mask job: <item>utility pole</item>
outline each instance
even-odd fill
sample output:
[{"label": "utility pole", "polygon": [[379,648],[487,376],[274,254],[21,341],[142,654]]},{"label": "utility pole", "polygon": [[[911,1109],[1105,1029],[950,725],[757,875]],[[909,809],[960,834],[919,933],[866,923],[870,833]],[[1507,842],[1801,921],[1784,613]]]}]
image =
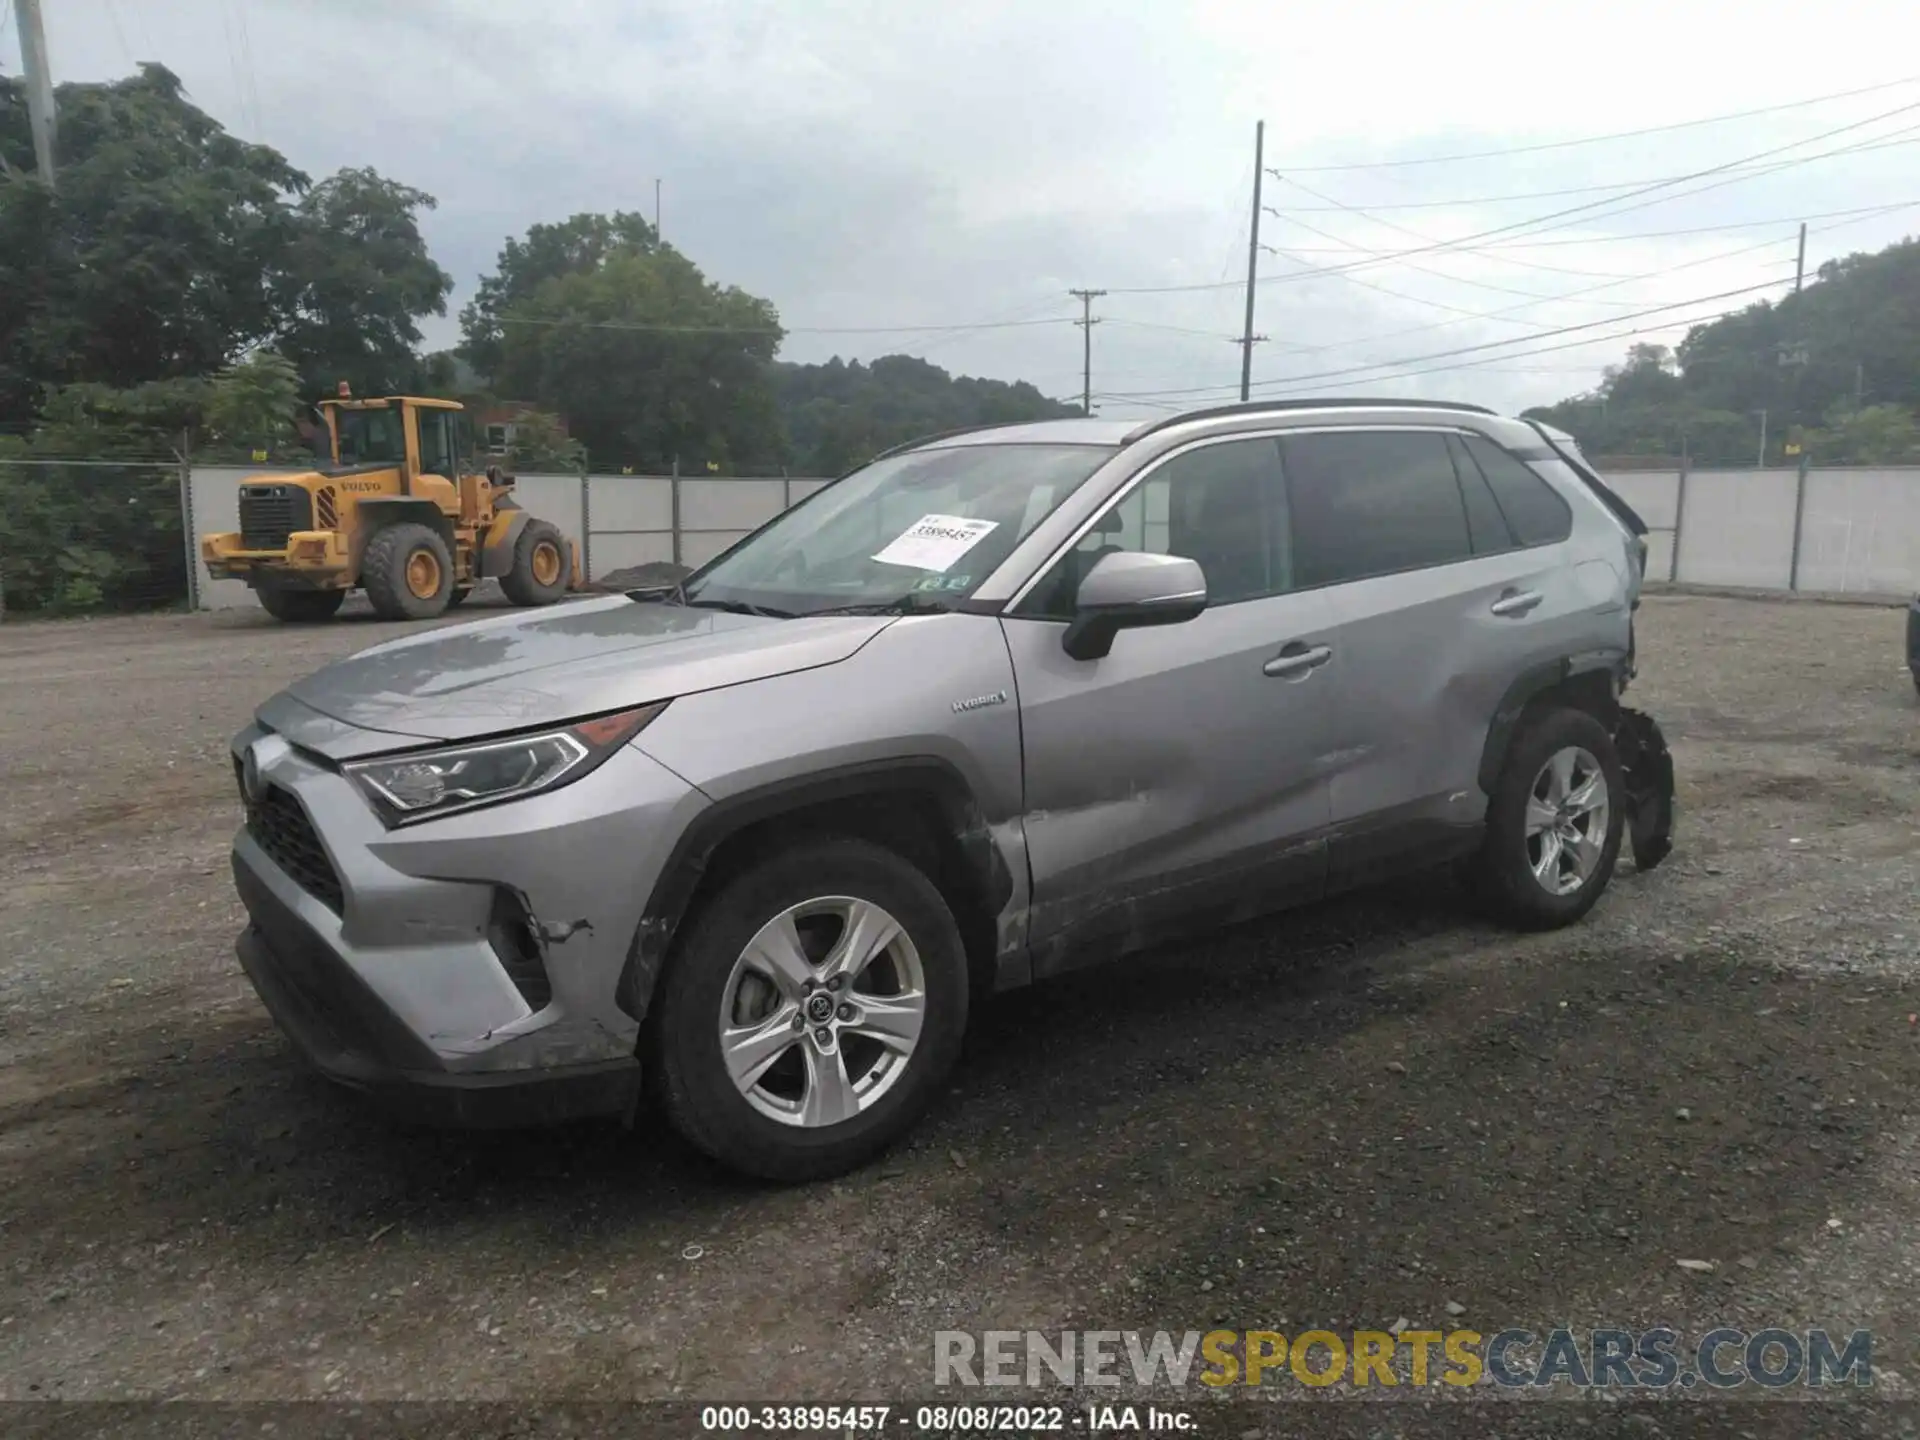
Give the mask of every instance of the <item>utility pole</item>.
[{"label": "utility pole", "polygon": [[1760,430],[1759,447],[1756,462],[1756,469],[1763,469],[1765,464],[1768,423],[1768,410],[1763,408],[1758,411],[1760,422]]},{"label": "utility pole", "polygon": [[656,245],[662,243],[662,238],[660,225],[661,217],[661,195],[662,183],[660,179],[656,177],[655,184],[655,215]]},{"label": "utility pole", "polygon": [[28,113],[39,178],[51,190],[55,179],[55,98],[47,52],[40,0],[19,0],[19,30],[22,49]]},{"label": "utility pole", "polygon": [[1091,327],[1100,321],[1091,315],[1091,301],[1106,294],[1105,290],[1093,289],[1073,289],[1068,292],[1082,301],[1083,317],[1072,323],[1083,329],[1083,390],[1082,403],[1083,415],[1091,417]]},{"label": "utility pole", "polygon": [[1803,285],[1807,232],[1807,224],[1803,221],[1799,227],[1797,259],[1796,264],[1795,294],[1800,294]]},{"label": "utility pole", "polygon": [[1256,340],[1254,329],[1255,299],[1263,170],[1264,120],[1256,123],[1256,140],[1244,328],[1241,341],[1242,355],[1240,398],[1244,404],[1250,398],[1251,358]]}]

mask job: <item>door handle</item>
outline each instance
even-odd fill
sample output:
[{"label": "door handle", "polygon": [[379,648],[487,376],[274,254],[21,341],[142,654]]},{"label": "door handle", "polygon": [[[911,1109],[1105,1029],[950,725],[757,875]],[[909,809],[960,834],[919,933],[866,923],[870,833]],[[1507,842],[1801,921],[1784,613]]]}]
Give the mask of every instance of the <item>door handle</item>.
[{"label": "door handle", "polygon": [[1489,606],[1492,614],[1503,617],[1519,617],[1527,614],[1541,603],[1544,597],[1538,591],[1519,591],[1508,589]]},{"label": "door handle", "polygon": [[1331,658],[1333,652],[1330,647],[1323,645],[1308,646],[1304,642],[1296,641],[1290,643],[1263,665],[1263,673],[1268,677],[1290,679],[1304,678]]}]

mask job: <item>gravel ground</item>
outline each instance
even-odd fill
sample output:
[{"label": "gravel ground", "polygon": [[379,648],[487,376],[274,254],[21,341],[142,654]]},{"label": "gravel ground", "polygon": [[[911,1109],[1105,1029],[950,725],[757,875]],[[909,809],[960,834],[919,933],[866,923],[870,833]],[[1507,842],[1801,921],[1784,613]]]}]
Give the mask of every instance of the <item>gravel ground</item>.
[{"label": "gravel ground", "polygon": [[1874,1330],[1876,1393],[1904,1397],[1920,1379],[1919,1186],[1920,716],[1904,667],[1897,610],[1656,595],[1645,604],[1637,701],[1667,727],[1682,780],[1680,848],[1652,874],[1622,873],[1586,924],[1550,936],[1516,937],[1476,922],[1439,881],[1366,894],[1000,1000],[981,1017],[954,1086],[906,1148],[844,1182],[782,1191],[729,1181],[643,1122],[481,1138],[399,1130],[300,1069],[240,975],[230,947],[241,920],[224,861],[235,808],[224,742],[259,699],[315,664],[398,632],[364,617],[310,630],[278,627],[252,612],[5,627],[0,644],[0,1398],[876,1398],[928,1393],[936,1329],[1277,1328],[1672,1326],[1695,1337],[1716,1324]]}]

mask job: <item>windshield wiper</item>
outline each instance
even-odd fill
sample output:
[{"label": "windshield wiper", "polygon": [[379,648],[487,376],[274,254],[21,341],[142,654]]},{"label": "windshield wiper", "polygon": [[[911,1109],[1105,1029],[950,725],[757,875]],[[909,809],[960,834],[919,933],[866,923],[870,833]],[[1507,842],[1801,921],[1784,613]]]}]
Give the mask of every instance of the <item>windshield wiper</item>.
[{"label": "windshield wiper", "polygon": [[804,611],[801,618],[829,615],[917,615],[949,612],[953,607],[923,594],[910,593],[890,601],[857,603]]},{"label": "windshield wiper", "polygon": [[788,619],[795,618],[794,612],[732,600],[725,600],[701,597],[688,597],[680,591],[677,603],[694,608],[708,608],[731,613],[767,618]]}]

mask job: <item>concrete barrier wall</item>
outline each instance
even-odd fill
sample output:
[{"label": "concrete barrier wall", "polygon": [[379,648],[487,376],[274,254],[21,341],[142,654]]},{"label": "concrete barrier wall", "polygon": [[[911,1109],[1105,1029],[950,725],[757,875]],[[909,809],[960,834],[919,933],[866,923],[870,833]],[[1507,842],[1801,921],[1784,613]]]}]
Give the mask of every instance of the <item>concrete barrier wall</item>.
[{"label": "concrete barrier wall", "polygon": [[1697,471],[1687,474],[1674,578],[1684,583],[1783,590],[1790,587],[1798,475],[1792,471]]},{"label": "concrete barrier wall", "polygon": [[1896,595],[1920,592],[1920,470],[1850,469],[1808,472],[1798,579],[1800,590]]}]

